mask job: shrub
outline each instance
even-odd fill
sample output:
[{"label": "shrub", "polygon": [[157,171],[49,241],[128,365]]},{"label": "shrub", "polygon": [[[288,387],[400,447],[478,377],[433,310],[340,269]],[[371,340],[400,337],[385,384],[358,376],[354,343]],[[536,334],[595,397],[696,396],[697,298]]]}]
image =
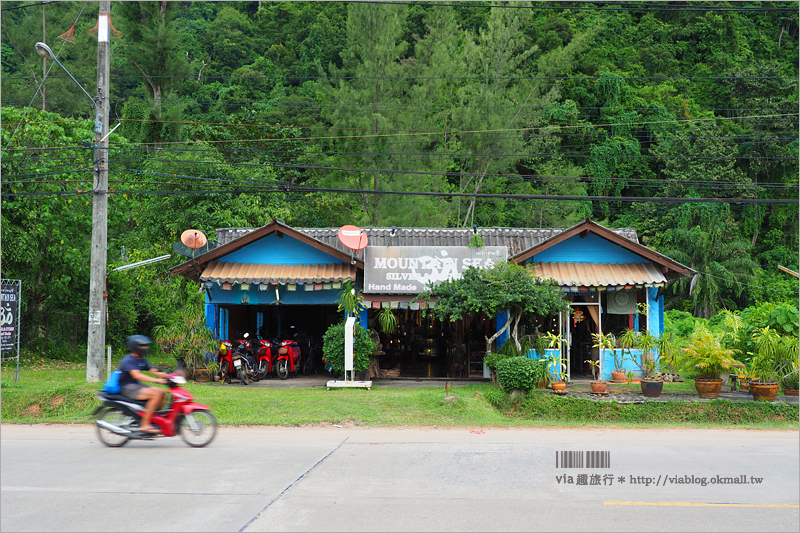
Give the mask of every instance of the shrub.
[{"label": "shrub", "polygon": [[543,378],[544,373],[544,369],[541,363],[525,357],[519,356],[515,356],[499,362],[496,369],[498,381],[504,390],[509,391],[516,389],[521,389],[527,391],[535,387],[537,382]]},{"label": "shrub", "polygon": [[[325,360],[334,370],[340,373],[344,372],[345,322],[340,322],[329,327],[323,336],[323,352]],[[375,350],[376,346],[369,333],[357,322],[354,326],[353,362],[354,370],[358,372],[368,369],[369,364],[369,357]]]}]

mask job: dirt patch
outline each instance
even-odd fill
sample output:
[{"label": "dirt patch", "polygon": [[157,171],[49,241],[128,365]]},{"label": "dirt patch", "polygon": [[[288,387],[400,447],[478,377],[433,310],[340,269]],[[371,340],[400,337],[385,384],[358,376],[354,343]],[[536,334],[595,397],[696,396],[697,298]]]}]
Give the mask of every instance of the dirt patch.
[{"label": "dirt patch", "polygon": [[39,404],[31,404],[25,409],[25,413],[28,415],[33,416],[38,416],[41,412],[41,408]]},{"label": "dirt patch", "polygon": [[49,402],[51,407],[56,407],[61,404],[64,403],[65,399],[63,396],[55,396]]}]

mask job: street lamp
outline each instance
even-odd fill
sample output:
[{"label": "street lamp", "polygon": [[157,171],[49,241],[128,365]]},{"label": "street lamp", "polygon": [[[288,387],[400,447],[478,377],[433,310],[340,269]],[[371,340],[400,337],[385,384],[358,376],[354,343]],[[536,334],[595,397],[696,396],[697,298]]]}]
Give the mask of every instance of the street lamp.
[{"label": "street lamp", "polygon": [[101,134],[103,130],[103,124],[100,119],[100,115],[96,100],[91,96],[56,57],[52,50],[43,42],[35,42],[35,48],[39,56],[43,58],[49,58],[55,61],[75,83],[91,101],[95,111],[95,133]]},{"label": "street lamp", "polygon": [[[106,31],[98,31],[98,73],[97,96],[92,97],[57,58],[50,48],[44,43],[36,42],[35,49],[42,58],[49,57],[55,61],[91,101],[95,112],[95,121],[93,145],[94,153],[93,171],[94,169],[92,212],[92,232],[90,266],[90,280],[87,349],[87,382],[96,382],[102,380],[105,341],[104,298],[107,257],[108,166],[108,133],[104,134],[108,129],[109,104],[108,100],[110,79],[109,62],[110,51],[106,24]],[[100,0],[101,20],[106,18],[110,5],[108,0]]]}]

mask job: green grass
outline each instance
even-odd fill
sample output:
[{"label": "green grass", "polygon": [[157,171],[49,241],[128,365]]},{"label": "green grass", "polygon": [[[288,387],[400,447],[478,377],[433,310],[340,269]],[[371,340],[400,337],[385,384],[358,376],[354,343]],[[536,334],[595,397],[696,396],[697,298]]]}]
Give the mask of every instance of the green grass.
[{"label": "green grass", "polygon": [[[562,398],[539,390],[512,401],[505,392],[490,384],[456,385],[451,394],[460,398],[456,403],[444,403],[444,386],[415,388],[334,389],[328,391],[323,388],[262,388],[190,383],[185,386],[199,402],[210,406],[222,425],[275,425],[298,426],[312,424],[352,423],[356,425],[382,426],[409,425],[446,427],[451,426],[511,427],[520,426],[586,426],[661,427],[665,426],[732,427],[798,429],[798,406],[757,403],[734,403],[723,400],[708,402],[654,402],[639,404],[596,403],[589,400],[567,397]],[[2,368],[0,417],[4,423],[92,423],[91,413],[97,405],[96,394],[103,383],[85,383],[85,364],[49,362],[27,364],[20,370],[20,383],[14,383],[14,367],[6,364]],[[691,384],[665,384],[665,389],[694,391]],[[632,384],[630,390],[639,390],[638,384]]]}]

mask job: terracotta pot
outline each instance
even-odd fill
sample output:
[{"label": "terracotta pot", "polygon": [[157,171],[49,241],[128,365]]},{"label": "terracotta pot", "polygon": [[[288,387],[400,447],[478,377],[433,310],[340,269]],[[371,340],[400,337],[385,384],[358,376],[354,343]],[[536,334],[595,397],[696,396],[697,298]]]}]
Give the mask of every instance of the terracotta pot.
[{"label": "terracotta pot", "polygon": [[743,391],[748,391],[750,386],[750,382],[748,381],[741,381],[739,384],[740,389]]},{"label": "terracotta pot", "polygon": [[660,380],[650,380],[642,379],[640,383],[642,394],[647,397],[651,397],[655,398],[660,396],[662,392],[664,382]]},{"label": "terracotta pot", "polygon": [[775,401],[779,388],[779,382],[751,382],[750,387],[750,392],[752,395],[754,400],[769,401]]},{"label": "terracotta pot", "polygon": [[791,389],[786,389],[783,391],[785,395],[790,396],[798,396],[798,394],[800,391]]},{"label": "terracotta pot", "polygon": [[564,391],[566,387],[566,383],[564,382],[558,382],[551,384],[551,388],[555,391]]},{"label": "terracotta pot", "polygon": [[718,398],[722,385],[722,379],[707,379],[699,378],[695,380],[695,386],[699,396],[702,398]]},{"label": "terracotta pot", "polygon": [[202,382],[211,382],[212,378],[211,372],[207,369],[203,368],[195,369],[194,376],[197,381]]},{"label": "terracotta pot", "polygon": [[612,373],[612,381],[615,382],[625,382],[627,381],[626,374],[625,372],[621,372],[615,371],[612,370],[611,375]]},{"label": "terracotta pot", "polygon": [[590,384],[591,389],[593,393],[603,393],[605,392],[607,387],[607,383],[604,381],[591,381]]}]

